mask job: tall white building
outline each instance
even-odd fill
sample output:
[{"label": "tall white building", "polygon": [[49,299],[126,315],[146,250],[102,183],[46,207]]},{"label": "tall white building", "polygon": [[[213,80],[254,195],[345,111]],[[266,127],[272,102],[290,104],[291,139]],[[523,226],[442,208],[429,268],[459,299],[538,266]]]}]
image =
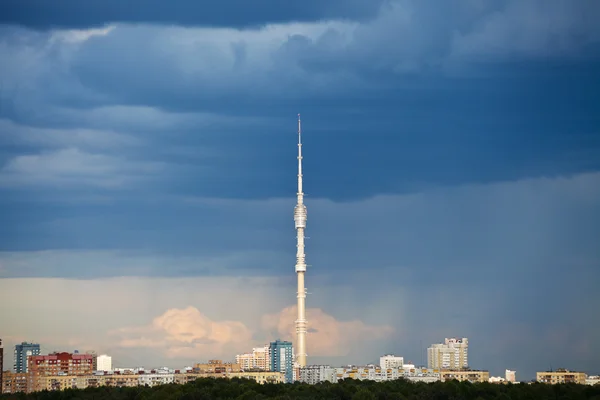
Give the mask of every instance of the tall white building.
[{"label": "tall white building", "polygon": [[433,369],[459,369],[468,368],[468,338],[445,338],[445,342],[440,344],[433,344],[427,349],[428,363],[428,368]]},{"label": "tall white building", "polygon": [[96,370],[99,371],[112,371],[112,357],[107,355],[101,355],[97,356],[97,365]]},{"label": "tall white building", "polygon": [[516,381],[516,371],[507,369],[505,372],[505,381],[515,383]]},{"label": "tall white building", "polygon": [[404,362],[404,358],[399,356],[391,355],[385,355],[381,357],[380,358],[380,366],[382,369],[403,368]]}]

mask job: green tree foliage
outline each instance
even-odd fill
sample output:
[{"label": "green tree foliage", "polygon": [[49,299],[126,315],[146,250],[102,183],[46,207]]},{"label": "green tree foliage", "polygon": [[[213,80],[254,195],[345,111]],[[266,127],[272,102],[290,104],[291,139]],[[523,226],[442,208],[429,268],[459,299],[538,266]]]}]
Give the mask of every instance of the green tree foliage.
[{"label": "green tree foliage", "polygon": [[444,383],[440,382],[430,384],[409,382],[403,379],[385,382],[360,381],[347,379],[336,384],[326,383],[311,385],[297,383],[291,384],[272,384],[260,385],[253,381],[244,379],[217,379],[205,378],[183,385],[168,384],[154,387],[113,388],[109,387],[91,388],[83,390],[45,391],[28,394],[8,394],[0,395],[0,400],[162,400],[265,400],[269,399],[284,400],[304,399],[309,400],[430,400],[546,400],[588,400],[600,400],[600,386],[591,386],[570,384],[553,386],[541,384],[511,384],[507,385],[486,383],[476,384],[453,381]]}]

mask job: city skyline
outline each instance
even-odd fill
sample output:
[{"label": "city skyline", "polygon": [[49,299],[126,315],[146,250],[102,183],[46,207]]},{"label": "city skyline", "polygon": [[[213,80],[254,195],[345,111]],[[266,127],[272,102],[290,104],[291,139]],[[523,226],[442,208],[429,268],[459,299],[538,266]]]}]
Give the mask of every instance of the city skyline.
[{"label": "city skyline", "polygon": [[268,10],[249,9],[240,1],[204,2],[200,10],[188,0],[171,5],[152,3],[133,16],[110,0],[91,11],[71,5],[46,6],[25,0],[0,8],[0,292],[12,301],[0,302],[5,365],[12,365],[14,344],[29,341],[42,344],[42,352],[93,349],[125,365],[178,366],[213,358],[228,358],[278,338],[295,342],[297,311],[294,236],[290,213],[296,202],[296,115],[303,117],[304,200],[311,213],[306,242],[310,262],[307,351],[310,364],[367,364],[390,352],[422,365],[426,348],[446,337],[469,337],[469,364],[499,377],[507,368],[530,380],[538,370],[561,367],[595,372],[600,351],[600,324],[594,316],[600,297],[595,287],[600,278],[600,123],[596,109],[600,101],[599,4],[595,2],[493,0],[444,2],[400,0],[309,2],[299,10],[274,2]]}]

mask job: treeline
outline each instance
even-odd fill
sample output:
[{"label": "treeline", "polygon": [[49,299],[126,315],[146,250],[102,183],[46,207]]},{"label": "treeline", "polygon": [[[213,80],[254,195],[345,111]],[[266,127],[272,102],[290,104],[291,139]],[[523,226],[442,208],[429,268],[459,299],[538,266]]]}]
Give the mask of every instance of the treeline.
[{"label": "treeline", "polygon": [[452,382],[425,384],[399,380],[384,382],[362,381],[348,379],[336,384],[326,383],[311,385],[298,383],[292,384],[272,384],[260,385],[253,381],[244,379],[219,379],[203,378],[184,385],[169,384],[151,388],[147,387],[116,388],[110,387],[89,388],[81,390],[73,389],[61,391],[45,391],[28,394],[5,394],[0,396],[0,400],[16,399],[27,400],[166,400],[174,399],[181,400],[261,400],[266,399],[289,400],[295,399],[360,400],[476,400],[487,399],[510,400],[579,400],[587,399],[600,400],[600,385],[595,386],[569,384],[565,385],[523,384],[506,385],[485,383],[479,384]]}]

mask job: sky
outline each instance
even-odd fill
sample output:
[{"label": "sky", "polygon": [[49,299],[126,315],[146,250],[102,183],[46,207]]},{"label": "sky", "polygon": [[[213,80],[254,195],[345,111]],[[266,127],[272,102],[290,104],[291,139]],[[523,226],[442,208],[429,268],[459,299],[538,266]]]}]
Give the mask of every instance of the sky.
[{"label": "sky", "polygon": [[80,1],[11,0],[0,2],[0,332],[11,365],[13,344],[26,340],[41,343],[43,352],[92,350],[112,355],[114,366],[181,367],[215,358],[226,360],[275,339],[294,340],[295,300],[295,236],[293,218],[296,191],[297,113],[302,115],[307,227],[308,363],[365,364],[391,352],[417,364],[426,363],[425,348],[448,337],[469,337],[469,365],[502,376],[505,369],[515,369],[519,379],[533,379],[536,371],[561,367],[599,374],[600,296],[600,29],[600,3],[593,0],[450,0],[445,2],[408,0],[308,0],[298,4],[269,0],[148,1],[89,0],[84,7]]}]

